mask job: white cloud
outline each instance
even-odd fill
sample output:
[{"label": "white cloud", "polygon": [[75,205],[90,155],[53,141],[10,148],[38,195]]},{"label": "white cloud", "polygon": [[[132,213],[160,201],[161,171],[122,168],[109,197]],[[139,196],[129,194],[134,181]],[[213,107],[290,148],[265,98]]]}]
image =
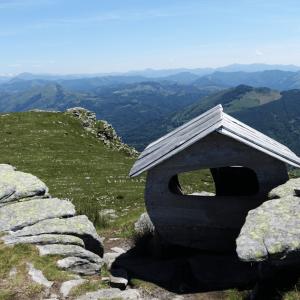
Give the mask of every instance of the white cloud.
[{"label": "white cloud", "polygon": [[232,47],[232,44],[230,44],[229,47]]},{"label": "white cloud", "polygon": [[261,56],[263,54],[261,52],[257,50],[258,51],[253,52],[258,56]]},{"label": "white cloud", "polygon": [[13,65],[9,65],[7,66],[14,67],[19,67],[23,65],[19,64],[15,64]]},{"label": "white cloud", "polygon": [[173,64],[173,59],[171,58],[170,59],[170,60]]}]

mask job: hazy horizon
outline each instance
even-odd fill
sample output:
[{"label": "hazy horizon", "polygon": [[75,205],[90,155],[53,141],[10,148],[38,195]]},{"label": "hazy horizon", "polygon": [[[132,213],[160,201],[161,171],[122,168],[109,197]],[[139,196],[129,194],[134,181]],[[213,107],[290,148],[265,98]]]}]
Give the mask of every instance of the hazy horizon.
[{"label": "hazy horizon", "polygon": [[270,65],[300,65],[300,26],[299,21],[300,3],[293,0],[282,1],[268,0],[220,1],[173,0],[144,2],[136,0],[116,0],[112,1],[92,0],[84,2],[76,0],[0,0],[1,25],[0,75],[5,76],[15,76],[24,72],[36,74],[42,73],[57,74],[89,74],[118,72],[123,73],[133,70],[140,71],[149,68],[156,70],[185,68],[190,69],[223,67],[234,64],[243,64],[264,63]]}]

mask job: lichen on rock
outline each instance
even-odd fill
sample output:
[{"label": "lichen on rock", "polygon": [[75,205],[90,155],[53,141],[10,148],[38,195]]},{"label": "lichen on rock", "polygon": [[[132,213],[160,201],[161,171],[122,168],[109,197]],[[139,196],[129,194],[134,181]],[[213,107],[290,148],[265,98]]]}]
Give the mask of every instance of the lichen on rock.
[{"label": "lichen on rock", "polygon": [[62,200],[55,198],[49,199],[35,199],[25,202],[16,203],[8,206],[0,207],[0,232],[13,231],[22,229],[24,227],[32,225],[40,221],[55,218],[70,217],[75,215],[75,207],[70,201]]},{"label": "lichen on rock", "polygon": [[240,234],[236,241],[237,243],[237,252],[240,259],[244,261],[262,261],[267,260],[274,265],[287,265],[296,263],[300,261],[300,198],[296,196],[290,195],[283,198],[268,201],[264,203],[259,207],[249,212],[244,225],[241,230]]},{"label": "lichen on rock", "polygon": [[295,195],[294,189],[300,187],[300,178],[295,178],[297,179],[292,179],[288,180],[285,184],[280,185],[269,192],[268,197],[270,199],[276,199],[285,197],[289,195]]},{"label": "lichen on rock", "polygon": [[31,226],[27,226],[21,230],[14,232],[13,235],[17,237],[38,235],[43,234],[63,234],[76,236],[80,238],[84,241],[86,249],[95,253],[101,257],[103,256],[104,247],[102,241],[96,231],[93,225],[85,215],[84,215],[63,219],[54,218],[54,219],[40,221],[40,222]]}]

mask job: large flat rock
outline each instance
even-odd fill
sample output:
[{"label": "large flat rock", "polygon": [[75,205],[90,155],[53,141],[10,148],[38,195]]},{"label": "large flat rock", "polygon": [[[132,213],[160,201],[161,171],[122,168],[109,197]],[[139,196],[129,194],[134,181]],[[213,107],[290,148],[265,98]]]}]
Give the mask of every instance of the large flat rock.
[{"label": "large flat rock", "polygon": [[9,235],[4,236],[1,238],[4,242],[4,244],[9,245],[13,245],[17,243],[30,244],[67,244],[80,246],[84,248],[85,248],[85,246],[83,240],[75,236],[68,235],[48,234],[43,234],[35,236],[31,236],[17,237],[13,235],[9,234]]},{"label": "large flat rock", "polygon": [[99,265],[103,267],[104,263],[103,259],[94,253],[90,251],[86,250],[81,247],[73,245],[65,245],[53,244],[51,245],[37,245],[38,250],[39,248],[40,254],[41,256],[51,254],[58,254],[66,256],[75,257],[77,257],[88,260],[89,262],[98,264]]},{"label": "large flat rock", "polygon": [[289,195],[295,195],[294,189],[296,188],[300,188],[300,178],[295,178],[297,179],[292,179],[288,180],[285,184],[280,185],[269,192],[268,197],[270,199],[276,199],[285,197]]},{"label": "large flat rock", "polygon": [[2,165],[0,168],[0,196],[3,196],[0,199],[0,204],[2,205],[9,202],[14,201],[25,198],[37,196],[47,196],[48,192],[48,189],[44,182],[43,182],[35,176],[31,174],[17,171],[14,170],[14,168],[8,165]]},{"label": "large flat rock", "polygon": [[60,219],[56,218],[48,220],[45,220],[31,226],[26,227],[21,230],[17,231],[13,233],[16,237],[29,236],[34,236],[42,234],[60,234],[77,236],[83,240],[85,244],[85,248],[90,251],[102,257],[103,257],[103,251],[104,247],[102,241],[96,231],[92,223],[88,219],[88,218],[84,215],[74,217],[65,219]]},{"label": "large flat rock", "polygon": [[55,198],[49,199],[34,199],[29,201],[17,203],[8,206],[0,207],[0,232],[12,231],[19,230],[27,226],[33,225],[43,220],[50,219],[74,216],[76,211],[74,205],[70,201],[62,200]]},{"label": "large flat rock", "polygon": [[237,240],[237,254],[242,261],[252,262],[264,261],[266,260],[270,263],[277,266],[286,266],[293,265],[300,262],[300,197],[291,195],[283,198],[268,201],[264,203],[259,207],[253,210],[249,211],[246,221]]}]

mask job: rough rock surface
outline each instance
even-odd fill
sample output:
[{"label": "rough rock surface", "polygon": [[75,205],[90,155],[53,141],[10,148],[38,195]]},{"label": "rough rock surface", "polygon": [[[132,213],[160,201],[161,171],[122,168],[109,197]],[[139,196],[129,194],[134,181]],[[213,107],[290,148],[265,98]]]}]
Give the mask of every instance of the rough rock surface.
[{"label": "rough rock surface", "polygon": [[51,244],[53,245],[39,245],[37,246],[40,252],[41,256],[49,254],[59,254],[67,256],[80,257],[78,258],[86,259],[91,262],[99,265],[102,266],[104,265],[104,260],[93,252],[86,250],[78,246],[70,245]]},{"label": "rough rock surface", "polygon": [[81,284],[89,280],[83,279],[76,279],[78,280],[73,280],[67,281],[62,284],[60,289],[60,293],[65,297],[67,297],[69,294],[72,288],[76,287],[76,286]]},{"label": "rough rock surface", "polygon": [[141,232],[148,231],[154,231],[155,228],[147,212],[145,213],[143,213],[138,221],[134,224],[135,229]]},{"label": "rough rock surface", "polygon": [[30,201],[15,203],[12,205],[0,207],[0,232],[20,230],[24,227],[32,225],[42,220],[65,217],[70,217],[75,215],[75,209],[74,205],[70,202],[65,200],[60,200],[56,198],[49,199],[34,199]]},{"label": "rough rock surface", "polygon": [[101,275],[101,266],[97,264],[89,262],[87,259],[83,259],[76,257],[67,257],[67,258],[57,261],[57,263],[58,267],[65,268],[70,271],[76,272],[77,273],[81,275],[89,276],[94,275],[96,274]]},{"label": "rough rock surface", "polygon": [[3,198],[0,198],[0,207],[7,203],[26,198],[30,198],[35,196],[44,197],[49,197],[48,190],[47,186],[42,181],[32,174],[16,171],[13,167],[5,165],[0,165],[0,174],[1,178],[0,187],[0,194]]},{"label": "rough rock surface", "polygon": [[292,179],[288,180],[285,184],[279,186],[273,189],[269,192],[268,197],[270,199],[276,199],[285,197],[289,195],[295,195],[294,189],[299,188],[300,186],[300,178],[295,178],[297,179]]},{"label": "rough rock surface", "polygon": [[113,289],[105,289],[99,290],[95,292],[90,292],[85,295],[76,298],[76,300],[90,300],[107,299],[120,298],[125,299],[136,300],[141,299],[140,294],[137,290],[133,289],[122,291],[116,288],[111,288]]},{"label": "rough rock surface", "polygon": [[68,235],[48,234],[43,234],[35,236],[31,236],[17,237],[11,234],[9,235],[4,236],[0,239],[2,239],[6,245],[12,245],[17,243],[32,244],[68,244],[80,246],[84,248],[85,248],[84,242],[80,238],[73,236]]},{"label": "rough rock surface", "polygon": [[237,253],[240,259],[248,262],[268,260],[269,263],[279,266],[295,264],[300,262],[300,197],[291,195],[280,199],[272,200],[265,202],[259,207],[249,212],[245,223],[237,240]]},{"label": "rough rock surface", "polygon": [[85,215],[84,215],[63,219],[54,218],[54,219],[40,221],[40,222],[31,226],[26,227],[21,230],[15,232],[12,234],[16,237],[29,236],[44,234],[63,234],[76,236],[80,238],[84,241],[86,249],[93,252],[102,257],[103,255],[103,250],[104,246],[92,223],[88,219]]}]

